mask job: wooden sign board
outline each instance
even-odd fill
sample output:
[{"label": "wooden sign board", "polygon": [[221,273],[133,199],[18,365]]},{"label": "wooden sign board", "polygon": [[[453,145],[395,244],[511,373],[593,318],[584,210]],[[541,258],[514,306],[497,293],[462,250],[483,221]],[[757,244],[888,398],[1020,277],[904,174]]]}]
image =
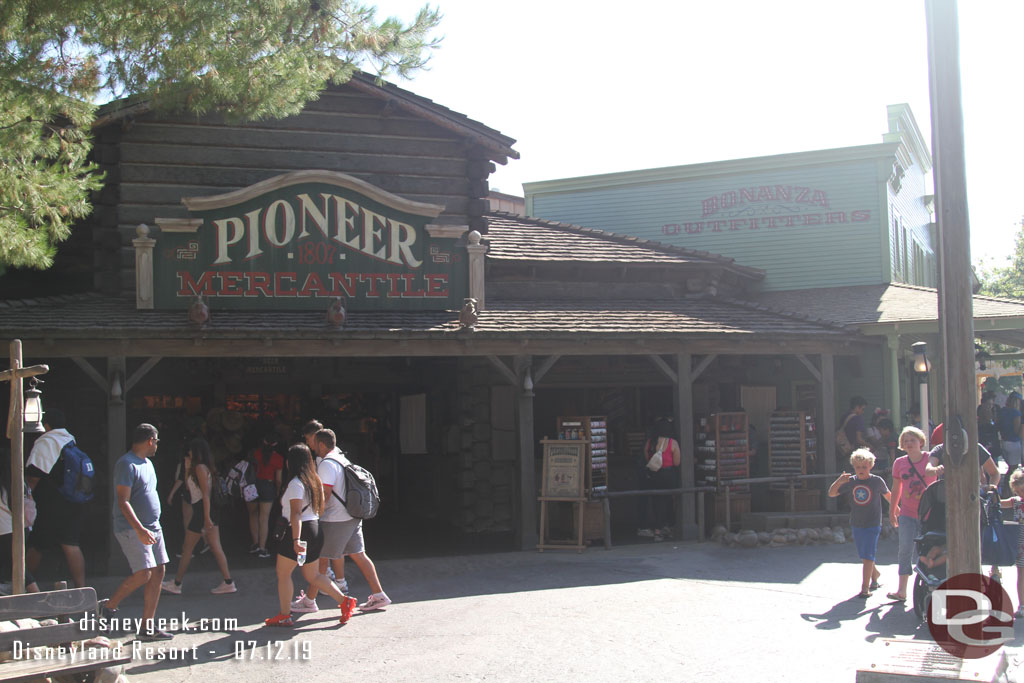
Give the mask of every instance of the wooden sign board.
[{"label": "wooden sign board", "polygon": [[586,445],[589,441],[574,441],[544,440],[541,498],[582,499],[585,495],[585,477]]}]

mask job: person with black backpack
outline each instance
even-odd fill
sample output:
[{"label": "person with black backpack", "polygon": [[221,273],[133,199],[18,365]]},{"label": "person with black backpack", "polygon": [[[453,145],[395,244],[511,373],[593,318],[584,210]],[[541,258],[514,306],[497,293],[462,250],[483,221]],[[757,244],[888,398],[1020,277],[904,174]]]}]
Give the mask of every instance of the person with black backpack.
[{"label": "person with black backpack", "polygon": [[[384,609],[392,603],[382,587],[373,562],[366,554],[362,530],[362,521],[375,515],[379,500],[372,477],[361,468],[352,464],[338,447],[335,431],[328,429],[322,429],[307,438],[307,442],[312,442],[312,450],[316,457],[318,475],[324,488],[325,506],[320,518],[320,525],[323,530],[324,540],[320,555],[320,572],[326,574],[329,564],[333,566],[339,585],[347,593],[347,583],[344,579],[344,557],[350,557],[360,570],[370,587],[371,593],[367,600],[358,606],[362,612]],[[292,612],[315,612],[319,610],[316,600],[318,592],[316,585],[310,585],[308,592],[300,592],[291,605]],[[361,504],[361,486],[357,479],[364,472],[371,487],[366,497],[370,499],[367,507]]]},{"label": "person with black backpack", "polygon": [[90,459],[77,445],[74,437],[66,430],[66,417],[61,410],[52,407],[44,416],[44,427],[48,430],[37,439],[26,462],[25,479],[37,503],[38,515],[36,522],[27,540],[26,567],[31,572],[38,568],[45,550],[59,544],[63,552],[73,581],[77,588],[85,587],[85,562],[80,543],[82,521],[86,516],[84,511],[85,503],[91,500],[95,473]]}]

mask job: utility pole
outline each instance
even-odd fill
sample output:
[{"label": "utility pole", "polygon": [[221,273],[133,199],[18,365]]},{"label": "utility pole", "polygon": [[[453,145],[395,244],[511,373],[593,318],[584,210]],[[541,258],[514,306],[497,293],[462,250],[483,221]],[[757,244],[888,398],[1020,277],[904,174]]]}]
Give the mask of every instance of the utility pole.
[{"label": "utility pole", "polygon": [[944,459],[947,500],[947,529],[949,577],[964,573],[981,573],[979,473],[974,374],[974,340],[969,237],[959,59],[958,16],[956,0],[926,0],[931,117],[937,228],[939,244],[939,318],[944,358],[945,388],[944,433],[946,449]]}]

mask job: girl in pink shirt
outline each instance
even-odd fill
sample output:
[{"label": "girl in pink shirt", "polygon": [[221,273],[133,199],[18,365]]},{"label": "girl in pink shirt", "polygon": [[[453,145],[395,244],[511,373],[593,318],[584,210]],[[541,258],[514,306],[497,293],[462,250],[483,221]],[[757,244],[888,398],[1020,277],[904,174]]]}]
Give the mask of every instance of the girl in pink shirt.
[{"label": "girl in pink shirt", "polygon": [[935,481],[937,477],[926,473],[928,458],[927,453],[923,452],[925,437],[923,431],[915,427],[906,427],[900,434],[898,446],[908,454],[896,459],[892,468],[892,478],[890,512],[890,521],[893,527],[897,528],[899,542],[898,553],[899,586],[897,591],[888,593],[887,597],[892,600],[906,601],[909,578],[912,574],[912,565],[914,546],[914,539],[920,535],[920,523],[918,517],[918,506],[926,487]]}]

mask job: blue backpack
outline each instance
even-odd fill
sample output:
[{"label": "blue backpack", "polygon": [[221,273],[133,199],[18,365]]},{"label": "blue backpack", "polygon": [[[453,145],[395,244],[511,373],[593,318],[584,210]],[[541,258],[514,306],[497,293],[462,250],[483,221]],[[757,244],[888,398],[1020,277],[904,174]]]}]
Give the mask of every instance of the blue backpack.
[{"label": "blue backpack", "polygon": [[73,439],[62,448],[61,453],[64,469],[64,476],[62,485],[58,489],[59,493],[72,503],[83,503],[92,500],[94,496],[95,473],[92,461],[87,454],[78,447]]}]

